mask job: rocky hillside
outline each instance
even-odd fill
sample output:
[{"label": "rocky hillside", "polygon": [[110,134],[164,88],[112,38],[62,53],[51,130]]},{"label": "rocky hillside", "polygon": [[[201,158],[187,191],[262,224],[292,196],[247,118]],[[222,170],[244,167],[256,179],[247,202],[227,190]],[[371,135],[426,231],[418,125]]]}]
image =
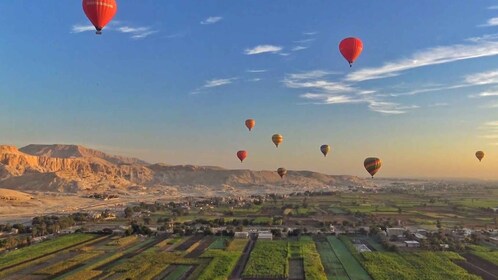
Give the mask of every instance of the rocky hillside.
[{"label": "rocky hillside", "polygon": [[174,187],[180,190],[195,188],[207,191],[212,190],[229,190],[266,189],[276,187],[305,190],[330,189],[334,187],[357,186],[370,186],[369,182],[354,176],[333,176],[307,171],[289,171],[284,181],[273,171],[231,170],[215,167],[185,165],[179,166],[160,164],[150,164],[138,159],[109,155],[102,152],[75,145],[29,145],[19,149],[12,146],[0,146],[0,188],[23,190],[60,192],[101,191],[112,189],[126,189],[139,187],[139,189],[170,187]]}]

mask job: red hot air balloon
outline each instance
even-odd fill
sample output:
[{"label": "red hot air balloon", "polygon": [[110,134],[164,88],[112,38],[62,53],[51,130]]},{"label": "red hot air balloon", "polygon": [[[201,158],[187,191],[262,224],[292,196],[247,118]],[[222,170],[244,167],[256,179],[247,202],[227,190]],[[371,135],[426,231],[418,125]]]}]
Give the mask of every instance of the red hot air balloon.
[{"label": "red hot air balloon", "polygon": [[247,156],[247,152],[243,150],[241,150],[237,152],[237,156],[242,163],[243,161]]},{"label": "red hot air balloon", "polygon": [[251,129],[254,128],[255,124],[255,120],[253,119],[247,119],[245,122],[246,127],[250,130],[249,131],[253,130]]},{"label": "red hot air balloon", "polygon": [[347,60],[351,68],[353,62],[358,58],[361,53],[363,49],[363,44],[361,40],[358,38],[350,37],[342,40],[339,45],[339,49],[344,58]]},{"label": "red hot air balloon", "polygon": [[102,29],[110,22],[115,15],[117,11],[117,4],[115,0],[83,0],[82,5],[83,5],[83,9],[86,15],[91,22],[95,27],[97,31],[96,34],[101,34]]}]

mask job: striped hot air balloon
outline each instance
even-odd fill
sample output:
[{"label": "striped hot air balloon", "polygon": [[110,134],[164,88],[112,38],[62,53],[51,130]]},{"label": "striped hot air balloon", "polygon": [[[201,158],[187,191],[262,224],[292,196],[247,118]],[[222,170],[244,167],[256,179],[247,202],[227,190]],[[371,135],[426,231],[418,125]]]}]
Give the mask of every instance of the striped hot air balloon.
[{"label": "striped hot air balloon", "polygon": [[283,141],[283,136],[279,134],[274,134],[272,137],[272,141],[278,149],[279,143],[280,145]]},{"label": "striped hot air balloon", "polygon": [[322,145],[320,148],[320,150],[324,156],[325,158],[329,152],[330,152],[331,148],[330,146],[325,144],[326,145]]},{"label": "striped hot air balloon", "polygon": [[481,163],[481,161],[484,157],[485,155],[483,151],[477,151],[475,154],[475,155],[478,159],[480,161]]},{"label": "striped hot air balloon", "polygon": [[370,158],[366,158],[364,162],[364,166],[367,171],[372,177],[372,179],[377,172],[378,172],[381,167],[382,163],[380,159],[375,157],[368,157]]},{"label": "striped hot air balloon", "polygon": [[286,169],[281,167],[282,168],[278,168],[277,171],[278,175],[282,178],[287,174],[287,170]]}]

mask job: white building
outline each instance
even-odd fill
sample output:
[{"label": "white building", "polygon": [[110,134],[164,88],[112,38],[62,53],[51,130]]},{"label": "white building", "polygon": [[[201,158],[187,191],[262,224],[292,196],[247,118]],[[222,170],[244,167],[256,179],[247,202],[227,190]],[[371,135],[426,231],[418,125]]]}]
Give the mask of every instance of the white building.
[{"label": "white building", "polygon": [[235,232],[234,234],[234,238],[245,239],[249,238],[249,233],[247,232]]},{"label": "white building", "polygon": [[259,232],[258,233],[258,239],[265,240],[272,240],[273,238],[273,236],[271,232],[269,231],[261,231]]},{"label": "white building", "polygon": [[404,242],[407,248],[408,247],[412,248],[416,248],[420,247],[420,243],[417,241],[410,240],[408,241],[404,241]]}]

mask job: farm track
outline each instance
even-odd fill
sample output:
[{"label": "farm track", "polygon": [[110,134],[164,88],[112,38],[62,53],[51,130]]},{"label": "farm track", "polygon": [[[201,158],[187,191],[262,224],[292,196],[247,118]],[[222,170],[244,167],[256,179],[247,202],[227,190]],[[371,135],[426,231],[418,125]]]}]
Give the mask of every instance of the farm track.
[{"label": "farm track", "polygon": [[203,239],[202,239],[201,243],[193,251],[189,253],[184,257],[188,258],[196,258],[200,256],[210,245],[214,240],[214,237],[211,236]]},{"label": "farm track", "polygon": [[232,280],[238,280],[242,279],[242,274],[245,267],[249,258],[250,254],[253,249],[255,244],[255,239],[251,238],[244,249],[244,250],[235,267],[229,279]]},{"label": "farm track", "polygon": [[477,256],[470,253],[466,253],[461,255],[468,261],[456,261],[455,263],[465,269],[469,272],[480,276],[485,280],[498,280],[498,266],[495,265]]},{"label": "farm track", "polygon": [[69,246],[55,251],[50,253],[26,260],[13,265],[7,266],[3,268],[0,269],[0,272],[6,270],[14,268],[17,266],[32,262],[45,257],[56,254],[63,251],[77,247],[81,245],[88,244],[90,244],[96,240],[102,237],[103,236],[96,236],[96,237],[89,240],[83,241]]}]

